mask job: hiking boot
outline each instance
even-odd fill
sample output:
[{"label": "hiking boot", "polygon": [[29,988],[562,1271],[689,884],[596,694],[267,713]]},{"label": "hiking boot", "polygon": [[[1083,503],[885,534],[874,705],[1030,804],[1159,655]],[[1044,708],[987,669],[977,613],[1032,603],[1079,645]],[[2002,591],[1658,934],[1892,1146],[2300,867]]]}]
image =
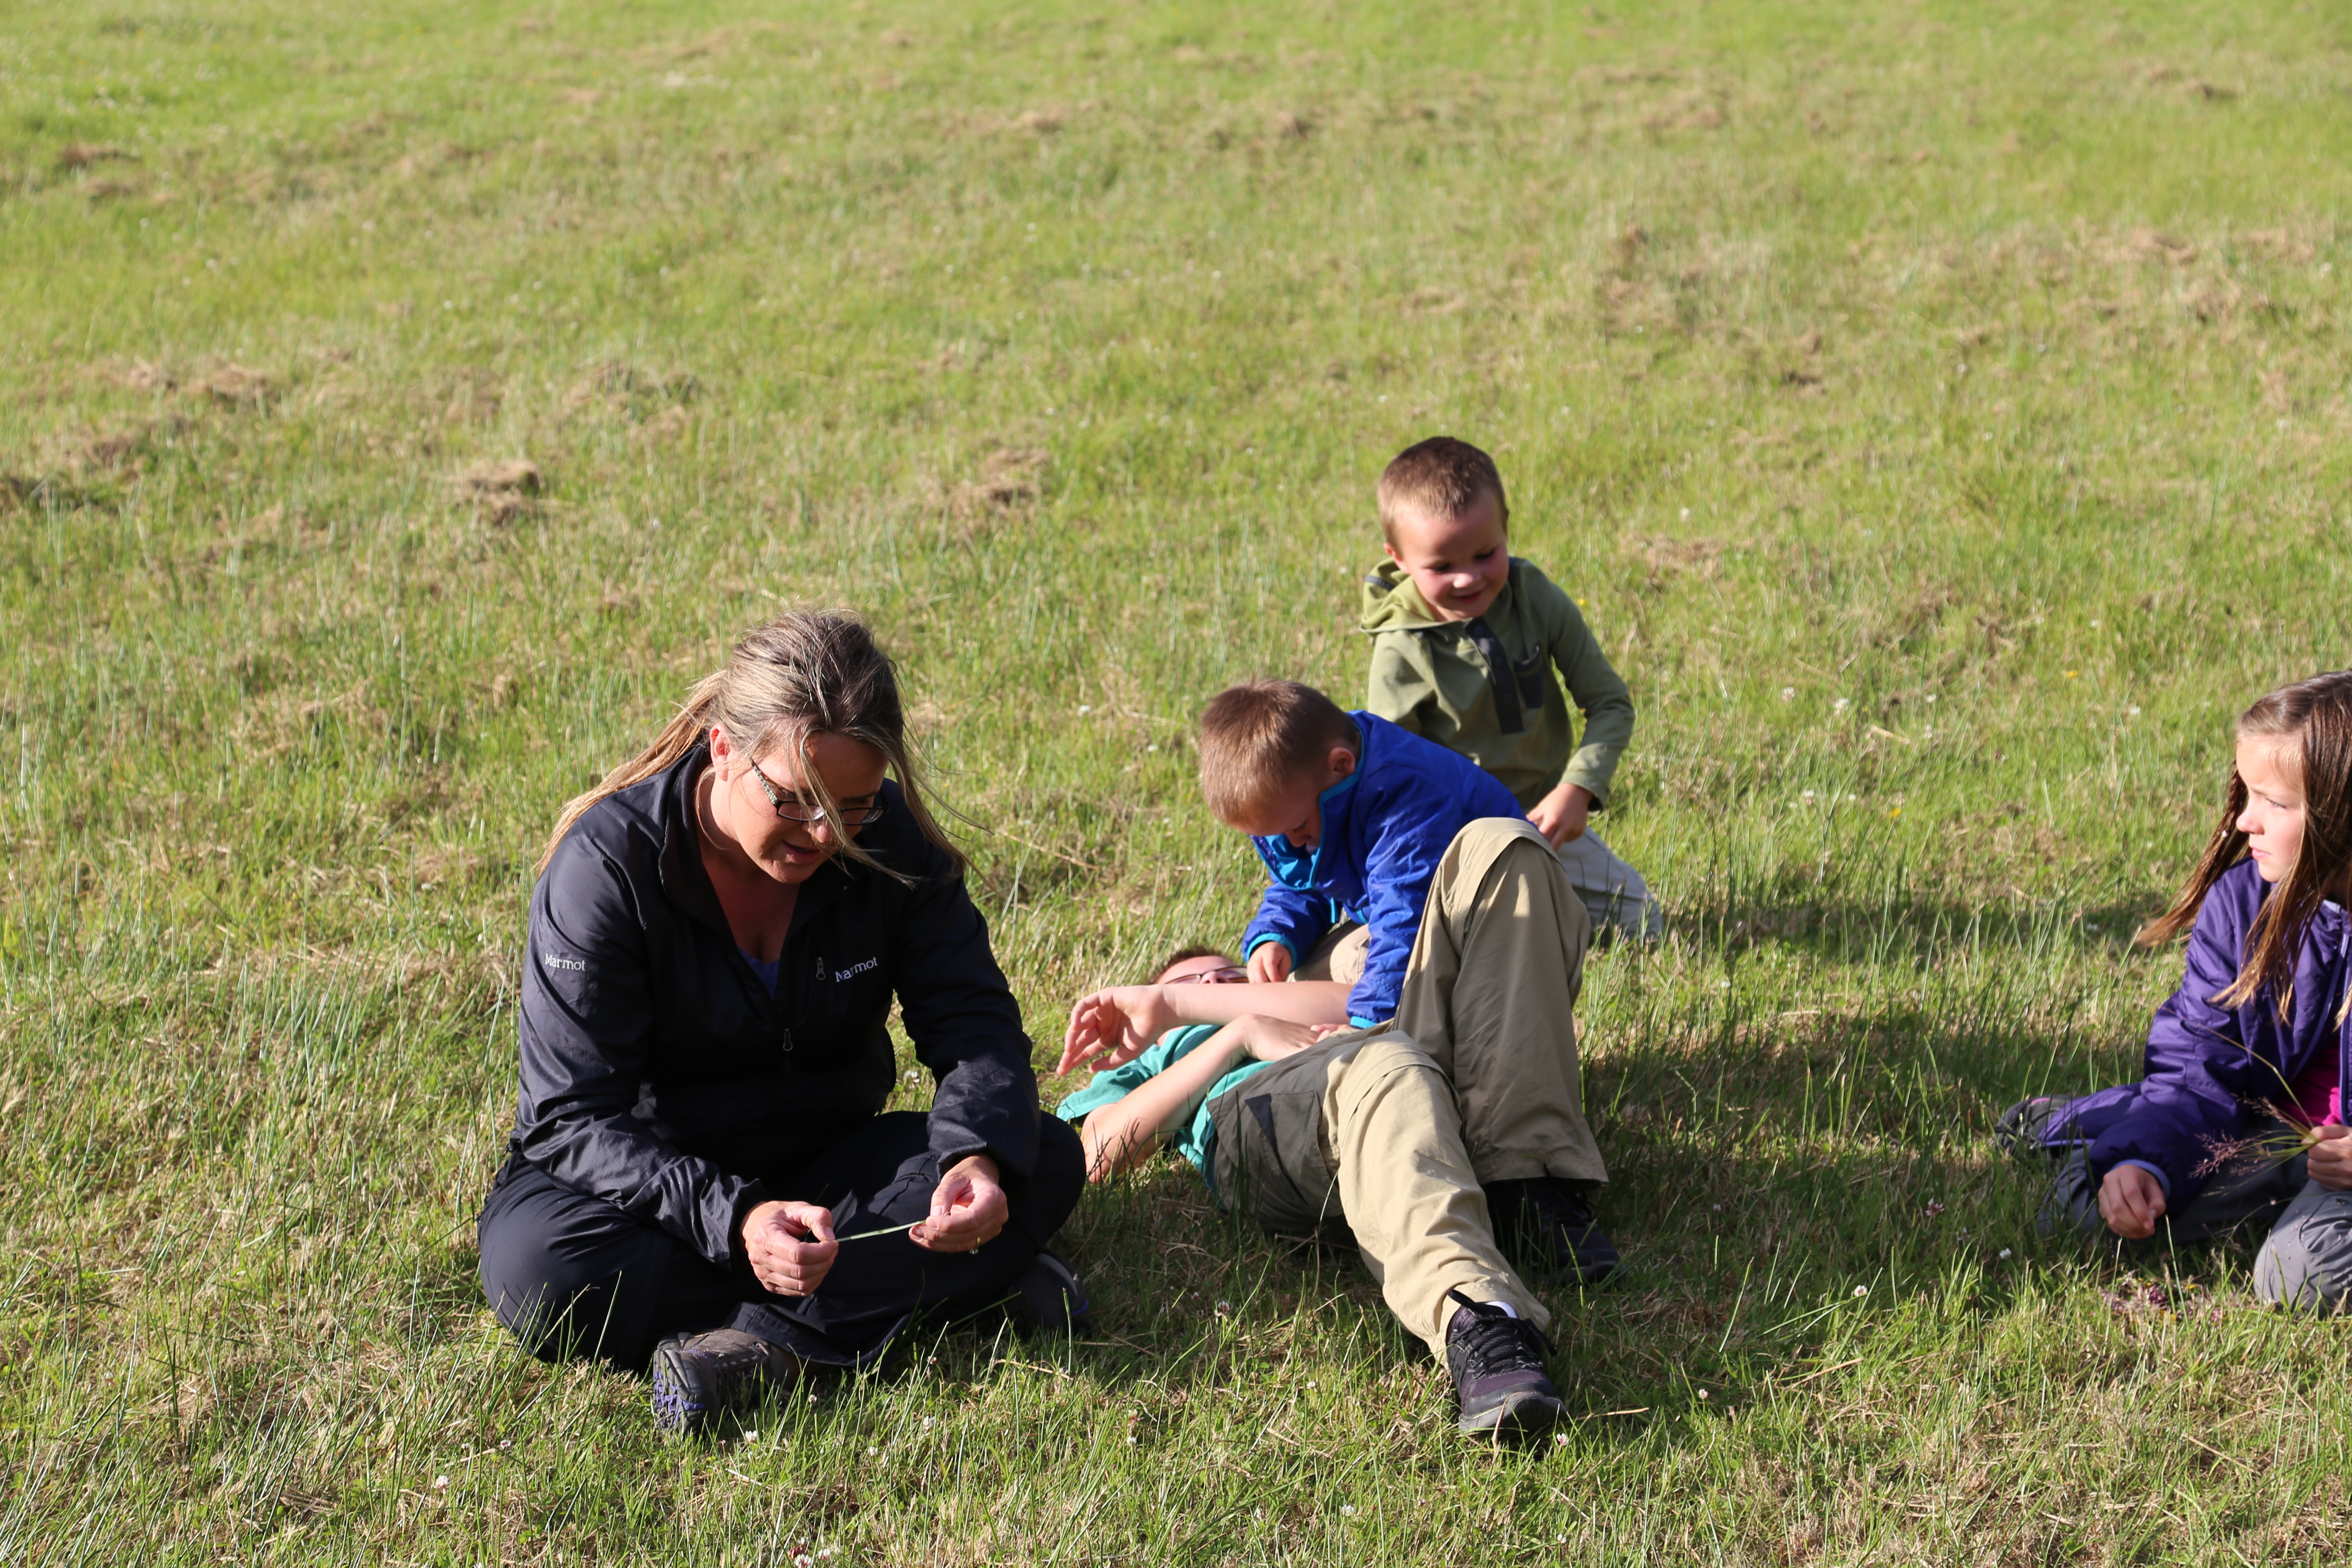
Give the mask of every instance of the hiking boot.
[{"label": "hiking boot", "polygon": [[1541,1354],[1554,1348],[1539,1330],[1496,1304],[1475,1302],[1455,1289],[1447,1297],[1459,1304],[1446,1332],[1446,1360],[1459,1399],[1459,1431],[1521,1436],[1542,1432],[1565,1415],[1565,1404],[1545,1372]]},{"label": "hiking boot", "polygon": [[1014,1323],[1025,1333],[1074,1333],[1090,1321],[1090,1302],[1080,1280],[1067,1263],[1050,1252],[1039,1251],[1016,1283],[1009,1309]]},{"label": "hiking boot", "polygon": [[800,1360],[782,1346],[742,1331],[722,1329],[688,1336],[673,1336],[657,1345],[651,1362],[651,1403],[657,1429],[692,1436],[726,1413],[739,1414],[755,1407],[764,1394],[789,1389],[801,1376]]},{"label": "hiking boot", "polygon": [[1484,1185],[1495,1234],[1507,1257],[1522,1268],[1539,1274],[1572,1275],[1580,1285],[1596,1286],[1617,1270],[1621,1258],[1610,1238],[1599,1228],[1585,1196],[1575,1186],[1559,1178],[1546,1176],[1532,1179],[1492,1182]]},{"label": "hiking boot", "polygon": [[1994,1136],[1998,1147],[2015,1160],[2029,1163],[2054,1157],[2045,1141],[2051,1124],[2070,1102],[2061,1097],[2039,1096],[2018,1102],[2003,1112],[1995,1124]]}]

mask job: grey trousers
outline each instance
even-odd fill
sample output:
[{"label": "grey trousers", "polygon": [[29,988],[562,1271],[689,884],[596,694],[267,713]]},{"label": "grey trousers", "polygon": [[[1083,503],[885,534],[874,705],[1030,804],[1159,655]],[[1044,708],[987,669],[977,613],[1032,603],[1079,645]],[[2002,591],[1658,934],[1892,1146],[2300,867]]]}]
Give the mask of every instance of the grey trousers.
[{"label": "grey trousers", "polygon": [[2254,1282],[2257,1294],[2265,1302],[2333,1314],[2352,1305],[2352,1191],[2330,1190],[2315,1182],[2306,1184],[2273,1226],[2255,1261]]},{"label": "grey trousers", "polygon": [[[2243,1227],[2269,1231],[2254,1259],[2253,1282],[2258,1298],[2266,1303],[2334,1313],[2352,1305],[2352,1191],[2329,1190],[2308,1179],[2305,1160],[2300,1156],[2275,1167],[2212,1182],[2181,1213],[2167,1215],[2154,1238],[2124,1246],[2141,1251],[2205,1242],[2230,1236]],[[2113,1239],[2097,1208],[2099,1184],[2091,1178],[2084,1149],[2076,1148],[2061,1161],[2039,1223],[2045,1231],[2072,1229],[2088,1238]]]}]

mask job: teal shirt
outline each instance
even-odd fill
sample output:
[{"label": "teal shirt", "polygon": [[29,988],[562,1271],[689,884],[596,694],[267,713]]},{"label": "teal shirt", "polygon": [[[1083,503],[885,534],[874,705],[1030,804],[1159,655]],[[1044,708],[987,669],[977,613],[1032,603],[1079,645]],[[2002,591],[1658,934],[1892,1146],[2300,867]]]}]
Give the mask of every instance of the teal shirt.
[{"label": "teal shirt", "polygon": [[[1094,1110],[1113,1103],[1167,1069],[1217,1032],[1215,1026],[1199,1025],[1174,1029],[1129,1063],[1093,1074],[1087,1087],[1067,1098],[1056,1108],[1055,1114],[1066,1121],[1078,1121]],[[1212,1172],[1215,1132],[1209,1107],[1220,1097],[1269,1063],[1251,1058],[1217,1079],[1189,1124],[1177,1131],[1171,1146],[1206,1176]]]}]

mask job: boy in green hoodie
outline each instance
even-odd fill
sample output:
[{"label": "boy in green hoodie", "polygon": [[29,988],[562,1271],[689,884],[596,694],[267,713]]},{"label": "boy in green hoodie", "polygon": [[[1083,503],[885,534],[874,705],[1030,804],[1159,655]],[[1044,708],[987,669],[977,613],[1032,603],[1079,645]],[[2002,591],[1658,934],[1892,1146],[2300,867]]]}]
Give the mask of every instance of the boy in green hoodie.
[{"label": "boy in green hoodie", "polygon": [[[1424,738],[1465,754],[1501,781],[1554,846],[1595,923],[1645,940],[1658,936],[1663,923],[1643,879],[1589,829],[1588,814],[1604,806],[1617,761],[1632,734],[1635,712],[1628,691],[1569,596],[1533,564],[1508,553],[1507,500],[1498,471],[1488,455],[1465,442],[1440,436],[1408,447],[1387,466],[1376,492],[1388,556],[1363,583],[1361,628],[1373,638],[1366,709]],[[1580,745],[1569,703],[1584,716]],[[1567,682],[1565,700],[1552,670]]]}]

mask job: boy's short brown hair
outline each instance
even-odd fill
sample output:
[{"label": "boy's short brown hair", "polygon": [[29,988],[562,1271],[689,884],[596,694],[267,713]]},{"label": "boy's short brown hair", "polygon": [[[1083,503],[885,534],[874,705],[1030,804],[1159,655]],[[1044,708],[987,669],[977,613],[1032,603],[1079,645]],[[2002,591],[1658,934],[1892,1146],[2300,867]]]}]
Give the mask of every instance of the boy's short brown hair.
[{"label": "boy's short brown hair", "polygon": [[1361,741],[1353,721],[1324,693],[1297,681],[1271,679],[1242,683],[1217,694],[1202,711],[1199,724],[1200,773],[1203,794],[1213,815],[1229,824],[1265,803],[1271,795],[1323,763],[1332,747],[1360,748]]},{"label": "boy's short brown hair", "polygon": [[1414,444],[1392,459],[1382,473],[1376,490],[1379,513],[1385,539],[1394,543],[1399,509],[1407,507],[1443,516],[1455,516],[1469,510],[1483,494],[1492,492],[1507,525],[1508,517],[1507,500],[1497,468],[1488,454],[1466,442],[1449,437],[1435,437]]}]

